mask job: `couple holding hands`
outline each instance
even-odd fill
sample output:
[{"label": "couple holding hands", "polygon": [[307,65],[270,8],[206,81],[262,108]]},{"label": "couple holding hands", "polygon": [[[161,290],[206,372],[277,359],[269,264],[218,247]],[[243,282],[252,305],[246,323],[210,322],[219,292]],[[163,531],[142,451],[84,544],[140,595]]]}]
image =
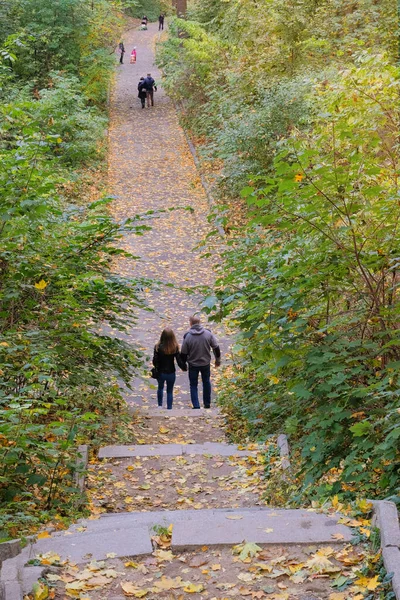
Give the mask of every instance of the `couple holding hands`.
[{"label": "couple holding hands", "polygon": [[173,329],[167,328],[162,331],[159,341],[154,348],[152,376],[158,380],[157,398],[159,408],[163,402],[163,393],[165,385],[167,389],[167,409],[172,409],[173,401],[173,389],[176,377],[175,363],[184,371],[188,370],[191,400],[193,409],[200,409],[198,394],[198,381],[200,373],[202,379],[204,408],[209,409],[211,404],[211,387],[210,374],[211,350],[214,354],[216,367],[221,365],[221,352],[216,338],[210,330],[204,328],[201,324],[200,316],[194,315],[189,318],[190,329],[184,336],[181,350],[179,346]]}]

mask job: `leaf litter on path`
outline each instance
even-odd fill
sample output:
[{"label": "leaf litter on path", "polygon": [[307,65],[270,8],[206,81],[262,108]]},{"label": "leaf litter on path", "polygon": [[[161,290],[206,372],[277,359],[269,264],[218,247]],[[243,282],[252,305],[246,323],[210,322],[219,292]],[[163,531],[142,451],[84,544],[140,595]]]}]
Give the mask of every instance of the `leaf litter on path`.
[{"label": "leaf litter on path", "polygon": [[[88,565],[67,565],[60,572],[60,580],[54,581],[49,577],[47,585],[55,591],[55,600],[63,600],[67,598],[89,598],[93,600],[105,600],[123,597],[144,598],[148,600],[193,598],[198,599],[220,600],[238,597],[278,600],[299,600],[307,596],[316,600],[361,600],[364,593],[377,588],[379,584],[375,579],[361,576],[360,567],[367,556],[364,547],[347,545],[338,547],[314,546],[268,546],[245,542],[237,546],[215,549],[205,547],[195,552],[174,553],[170,550],[156,549],[151,556],[133,560],[111,559]],[[355,553],[358,558],[358,565],[347,566],[336,558]]]}]

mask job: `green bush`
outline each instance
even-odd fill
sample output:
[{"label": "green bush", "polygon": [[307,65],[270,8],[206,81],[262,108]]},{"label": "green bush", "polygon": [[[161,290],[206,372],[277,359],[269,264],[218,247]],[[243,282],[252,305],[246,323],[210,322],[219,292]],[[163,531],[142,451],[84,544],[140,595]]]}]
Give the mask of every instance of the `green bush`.
[{"label": "green bush", "polygon": [[399,123],[397,109],[398,71],[383,55],[377,64],[376,56],[362,53],[356,66],[313,86],[317,112],[307,130],[293,129],[290,136],[280,141],[280,149],[273,162],[273,177],[258,177],[258,187],[246,187],[242,192],[252,211],[252,228],[241,233],[227,254],[217,292],[219,316],[228,315],[241,330],[234,353],[235,369],[231,386],[222,396],[230,411],[246,422],[248,430],[254,436],[283,429],[290,433],[301,453],[304,492],[317,485],[321,494],[361,492],[380,497],[395,493],[398,485],[400,424],[399,403],[399,368],[398,237],[397,224],[400,217],[397,184],[399,157],[396,134]]}]

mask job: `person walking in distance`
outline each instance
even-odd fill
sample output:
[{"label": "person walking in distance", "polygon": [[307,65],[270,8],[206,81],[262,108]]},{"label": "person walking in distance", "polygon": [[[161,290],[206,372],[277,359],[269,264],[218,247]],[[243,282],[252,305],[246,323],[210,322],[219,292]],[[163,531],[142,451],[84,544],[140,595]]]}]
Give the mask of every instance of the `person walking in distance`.
[{"label": "person walking in distance", "polygon": [[145,77],[144,83],[147,95],[147,107],[154,106],[154,91],[157,91],[157,87],[155,83],[155,81],[152,77],[150,73],[148,73],[146,79]]},{"label": "person walking in distance", "polygon": [[158,389],[157,394],[158,406],[162,408],[163,400],[163,394],[165,382],[167,389],[167,409],[172,409],[173,403],[173,388],[175,383],[176,377],[175,361],[182,370],[187,370],[186,364],[182,361],[179,350],[179,346],[173,330],[169,328],[165,328],[162,332],[159,341],[154,347],[153,364],[157,372]]},{"label": "person walking in distance", "polygon": [[199,374],[201,374],[203,389],[203,400],[204,408],[209,409],[211,405],[211,386],[210,375],[211,351],[213,351],[215,359],[215,366],[219,367],[221,363],[221,354],[217,339],[211,331],[203,327],[199,316],[193,315],[189,319],[190,329],[184,336],[181,351],[181,357],[184,362],[188,362],[189,367],[188,371],[189,377],[191,401],[194,409],[199,409],[200,407],[198,396],[198,382]]},{"label": "person walking in distance", "polygon": [[160,14],[159,19],[158,17],[159,25],[159,31],[164,29],[164,14]]},{"label": "person walking in distance", "polygon": [[138,98],[140,99],[142,108],[143,110],[145,107],[145,103],[147,95],[147,93],[144,82],[144,77],[141,77],[138,84]]},{"label": "person walking in distance", "polygon": [[120,64],[123,64],[123,60],[125,51],[125,48],[123,43],[122,40],[119,44],[120,60]]}]

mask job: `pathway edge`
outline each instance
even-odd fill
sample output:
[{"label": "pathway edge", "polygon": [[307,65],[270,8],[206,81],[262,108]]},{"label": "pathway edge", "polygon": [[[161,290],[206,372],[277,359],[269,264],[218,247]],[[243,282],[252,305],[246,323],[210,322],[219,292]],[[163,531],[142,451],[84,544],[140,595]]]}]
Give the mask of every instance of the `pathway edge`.
[{"label": "pathway edge", "polygon": [[373,523],[380,531],[382,557],[385,568],[388,573],[393,573],[393,577],[391,582],[393,591],[397,600],[400,600],[400,529],[396,506],[393,502],[382,500],[372,501],[373,507]]}]

